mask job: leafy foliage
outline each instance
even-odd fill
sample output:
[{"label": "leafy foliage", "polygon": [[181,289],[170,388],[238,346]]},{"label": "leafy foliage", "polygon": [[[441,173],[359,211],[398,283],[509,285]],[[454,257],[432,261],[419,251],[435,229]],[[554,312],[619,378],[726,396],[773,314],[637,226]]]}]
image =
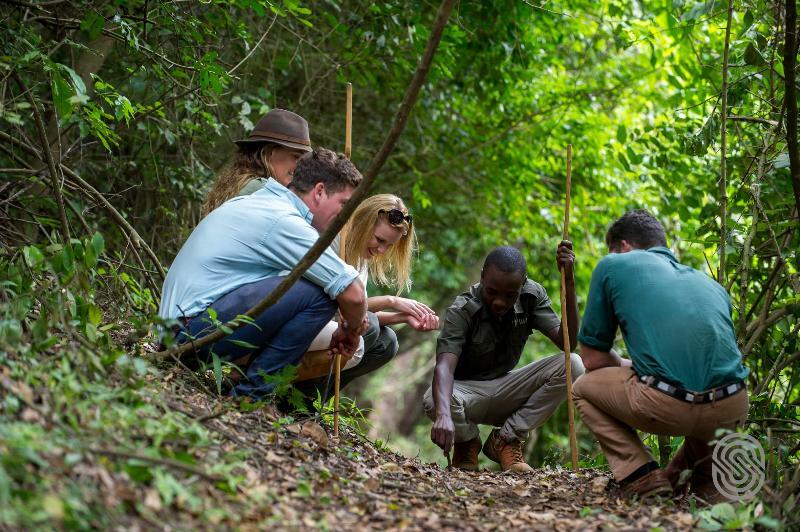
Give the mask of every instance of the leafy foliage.
[{"label": "leafy foliage", "polygon": [[[236,454],[199,459],[210,447],[204,429],[163,412],[147,397],[151,382],[165,377],[141,358],[141,338],[153,339],[152,325],[161,286],[160,261],[167,265],[198,220],[200,199],[240,137],[271,107],[290,108],[309,119],[314,144],[342,149],[344,81],[355,84],[354,162],[363,169],[379,146],[426,41],[433,14],[428,3],[416,1],[268,0],[169,2],[80,0],[60,3],[4,2],[0,6],[4,29],[0,37],[0,351],[3,384],[0,407],[0,504],[3,522],[22,527],[56,521],[77,528],[104,526],[82,500],[90,480],[72,482],[69,470],[97,465],[87,447],[107,444],[156,457],[216,468],[234,490]],[[796,509],[791,488],[800,450],[797,437],[799,316],[798,219],[793,203],[785,128],[783,3],[759,0],[735,2],[731,31],[726,159],[720,155],[722,63],[726,10],[720,2],[681,0],[651,3],[579,0],[568,2],[461,2],[454,14],[406,132],[379,179],[375,191],[398,193],[409,203],[422,246],[414,269],[415,295],[441,310],[477,276],[483,255],[492,246],[513,243],[525,251],[532,276],[554,294],[559,290],[554,254],[562,227],[566,144],[575,147],[572,230],[579,261],[576,274],[579,297],[586,292],[593,264],[604,254],[603,235],[609,221],[629,208],[646,207],[663,219],[680,260],[724,281],[731,296],[740,347],[750,370],[751,430],[770,451],[772,492],[762,501],[777,519],[790,519]],[[356,391],[358,408],[372,407],[372,433],[432,460],[441,456],[428,441],[418,399],[430,380],[431,340],[400,330],[402,353],[393,365]],[[206,496],[181,482],[183,473],[160,465],[145,476],[146,460],[126,459],[108,466],[144,490],[156,490],[160,502],[216,518]],[[528,448],[534,463],[564,462],[566,411],[561,409],[539,432]],[[579,447],[585,464],[603,465],[591,435],[582,430]],[[727,170],[727,231],[721,236],[719,176],[723,161]],[[222,391],[227,367],[212,357],[210,393]],[[53,181],[60,183],[71,238],[64,240]],[[749,526],[766,514],[745,513],[708,515],[709,519],[740,519]],[[532,340],[525,360],[549,354],[549,345]],[[40,477],[34,473],[48,467],[64,477]],[[162,428],[137,420],[165,417]],[[291,398],[286,376],[275,382]],[[718,272],[721,251],[727,258],[725,272]],[[313,495],[313,483],[296,491]],[[57,175],[50,179],[49,151]]]}]

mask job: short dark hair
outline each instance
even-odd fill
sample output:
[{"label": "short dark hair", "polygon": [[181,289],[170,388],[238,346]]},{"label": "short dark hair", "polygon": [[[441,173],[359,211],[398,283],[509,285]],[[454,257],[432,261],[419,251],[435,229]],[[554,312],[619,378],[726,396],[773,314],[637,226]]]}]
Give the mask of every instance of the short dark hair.
[{"label": "short dark hair", "polygon": [[484,272],[490,266],[494,266],[503,273],[518,273],[524,276],[526,275],[527,267],[525,258],[517,248],[509,246],[501,246],[493,249],[487,256],[484,262],[483,268]]},{"label": "short dark hair", "polygon": [[311,190],[317,183],[322,182],[328,195],[342,191],[346,186],[357,187],[363,178],[361,174],[351,161],[342,154],[323,148],[316,148],[298,159],[289,187],[299,193],[305,193]]},{"label": "short dark hair", "polygon": [[606,243],[610,250],[625,240],[633,247],[639,249],[646,249],[658,246],[666,247],[666,239],[664,227],[654,216],[644,209],[640,209],[627,212],[613,223],[606,234]]}]

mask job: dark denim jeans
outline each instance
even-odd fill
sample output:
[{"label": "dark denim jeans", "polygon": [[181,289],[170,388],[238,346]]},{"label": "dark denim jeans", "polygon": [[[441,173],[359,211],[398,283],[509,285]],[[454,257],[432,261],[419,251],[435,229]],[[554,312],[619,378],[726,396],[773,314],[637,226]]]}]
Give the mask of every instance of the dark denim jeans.
[{"label": "dark denim jeans", "polygon": [[[387,326],[380,327],[376,313],[366,312],[369,320],[369,327],[363,335],[364,341],[364,354],[359,364],[354,367],[341,372],[340,388],[344,388],[349,382],[358,377],[375,371],[392,360],[398,352],[399,346],[394,330]],[[315,399],[317,391],[325,402],[333,395],[334,391],[333,378],[328,386],[328,376],[301,382],[294,386],[311,399]],[[328,388],[326,396],[326,387]]]},{"label": "dark denim jeans", "polygon": [[[234,361],[246,356],[252,356],[245,376],[230,393],[235,396],[248,396],[259,399],[270,393],[274,386],[262,382],[261,373],[274,374],[286,366],[298,363],[319,331],[332,319],[338,307],[336,302],[328,297],[320,287],[304,279],[300,279],[273,305],[255,319],[255,324],[244,325],[225,338],[200,349],[196,356],[203,360],[210,360],[212,351],[223,360]],[[244,285],[221,297],[209,306],[217,313],[217,319],[223,323],[243,314],[266,296],[282,281],[284,277],[271,277],[257,282]],[[178,334],[178,342],[190,341],[185,332],[198,339],[213,330],[207,310],[191,319],[185,331]],[[256,347],[242,347],[241,341]]]}]

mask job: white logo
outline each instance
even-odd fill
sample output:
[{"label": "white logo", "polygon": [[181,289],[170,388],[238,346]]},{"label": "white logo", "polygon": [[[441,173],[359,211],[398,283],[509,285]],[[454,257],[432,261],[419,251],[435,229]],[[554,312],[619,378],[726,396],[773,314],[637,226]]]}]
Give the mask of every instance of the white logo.
[{"label": "white logo", "polygon": [[739,433],[731,433],[720,439],[714,447],[712,457],[712,473],[713,483],[718,492],[730,500],[745,502],[750,500],[760,491],[765,481],[765,453],[760,443],[751,436]]}]

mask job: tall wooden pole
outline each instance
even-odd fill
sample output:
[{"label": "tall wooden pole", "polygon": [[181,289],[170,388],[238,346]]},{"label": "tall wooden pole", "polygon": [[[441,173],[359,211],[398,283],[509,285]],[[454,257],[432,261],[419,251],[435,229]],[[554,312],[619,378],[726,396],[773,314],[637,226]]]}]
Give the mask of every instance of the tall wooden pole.
[{"label": "tall wooden pole", "polygon": [[[344,154],[349,159],[351,158],[352,148],[352,83],[347,83],[346,90],[346,106],[345,129],[345,143]],[[335,364],[335,376],[334,391],[335,395],[334,402],[334,437],[338,437],[339,433],[339,419],[340,397],[341,365],[341,355],[337,353]]]},{"label": "tall wooden pole", "polygon": [[[568,412],[569,434],[572,466],[573,470],[578,470],[578,457],[572,394],[572,382],[571,351],[567,311],[566,276],[565,268],[561,267],[561,286],[560,295],[562,314],[561,320],[565,358],[566,386]],[[564,222],[562,236],[562,240],[568,240],[569,219],[571,195],[572,145],[567,146],[566,196]]]}]

